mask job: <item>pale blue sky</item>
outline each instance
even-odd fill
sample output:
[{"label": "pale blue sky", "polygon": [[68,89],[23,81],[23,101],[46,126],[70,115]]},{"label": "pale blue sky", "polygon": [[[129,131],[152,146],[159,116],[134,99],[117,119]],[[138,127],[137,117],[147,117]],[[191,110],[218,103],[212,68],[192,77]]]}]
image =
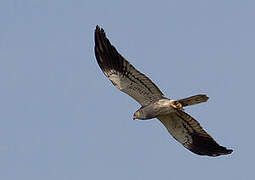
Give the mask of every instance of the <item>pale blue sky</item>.
[{"label": "pale blue sky", "polygon": [[[209,180],[222,179],[254,179],[254,171],[254,108],[255,26],[255,1],[193,0],[194,1],[167,0],[149,1],[85,0],[28,0],[24,1],[12,0],[1,0],[0,5],[0,153],[0,180],[57,180],[99,180],[103,179],[130,180],[154,180],[205,179]],[[207,103],[187,108],[187,112],[194,116],[209,133],[222,145],[235,150],[231,155],[212,158],[195,155],[184,148],[171,137],[163,125],[155,119],[150,121],[132,121],[132,115],[140,106],[135,101],[112,86],[98,67],[94,54],[94,44],[93,33],[97,24],[104,28],[110,40],[124,56],[138,69],[150,77],[161,89],[168,98],[181,98],[201,93],[207,94],[210,98]]]}]

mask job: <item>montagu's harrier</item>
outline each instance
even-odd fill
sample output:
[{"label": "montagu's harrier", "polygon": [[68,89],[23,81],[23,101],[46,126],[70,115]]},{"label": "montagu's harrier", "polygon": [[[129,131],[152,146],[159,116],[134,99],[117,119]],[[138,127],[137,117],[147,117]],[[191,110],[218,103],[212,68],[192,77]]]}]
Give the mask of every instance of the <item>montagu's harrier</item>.
[{"label": "montagu's harrier", "polygon": [[141,104],[142,107],[134,113],[133,119],[140,119],[145,120],[154,118],[158,118],[168,130],[171,135],[185,147],[191,151],[199,155],[217,156],[221,155],[230,154],[232,150],[219,145],[200,125],[197,121],[188,114],[183,111],[183,107],[205,102],[209,99],[206,95],[198,95],[178,100],[176,100],[165,98],[160,90],[149,78],[140,72],[123,57],[118,52],[114,46],[110,43],[105,34],[103,29],[97,26],[95,32],[95,55],[98,63],[103,72],[117,88],[126,93],[132,97]]}]

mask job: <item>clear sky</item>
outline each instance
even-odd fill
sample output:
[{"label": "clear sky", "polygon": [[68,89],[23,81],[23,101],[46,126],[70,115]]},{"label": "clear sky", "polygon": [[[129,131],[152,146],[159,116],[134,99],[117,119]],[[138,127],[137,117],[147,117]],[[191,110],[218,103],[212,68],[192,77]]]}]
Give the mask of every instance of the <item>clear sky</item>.
[{"label": "clear sky", "polygon": [[[0,180],[7,180],[100,180],[104,179],[123,180],[152,180],[205,179],[209,180],[222,179],[254,179],[254,125],[255,61],[255,1],[199,0],[186,1],[174,0],[142,1],[132,0],[125,1],[109,0],[105,1],[93,0],[28,0],[24,1],[12,0],[1,0],[0,6]],[[111,41],[123,55],[138,69],[150,77],[161,89],[167,97],[177,99],[201,93],[207,94],[210,98],[207,103],[190,107],[185,110],[196,118],[205,129],[222,145],[234,150],[233,154],[214,158],[199,156],[190,152],[172,138],[162,124],[156,119],[148,121],[132,121],[133,113],[140,107],[138,103],[115,88],[99,69],[94,54],[94,30],[96,25],[103,27]]]}]

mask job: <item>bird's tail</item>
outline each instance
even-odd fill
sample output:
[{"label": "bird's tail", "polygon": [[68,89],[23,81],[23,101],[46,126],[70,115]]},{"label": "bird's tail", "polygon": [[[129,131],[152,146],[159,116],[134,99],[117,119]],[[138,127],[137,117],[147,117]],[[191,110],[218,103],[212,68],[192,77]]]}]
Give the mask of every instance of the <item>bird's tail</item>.
[{"label": "bird's tail", "polygon": [[178,100],[179,104],[180,102],[183,107],[197,104],[205,102],[210,98],[205,95],[201,94],[200,94],[198,95],[197,95],[186,98]]}]

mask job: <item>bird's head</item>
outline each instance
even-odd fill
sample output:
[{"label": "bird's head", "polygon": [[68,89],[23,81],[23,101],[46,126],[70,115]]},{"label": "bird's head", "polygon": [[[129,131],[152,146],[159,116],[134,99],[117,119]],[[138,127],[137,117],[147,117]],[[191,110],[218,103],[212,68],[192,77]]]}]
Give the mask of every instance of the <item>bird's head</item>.
[{"label": "bird's head", "polygon": [[148,119],[147,117],[146,119],[146,114],[143,110],[139,109],[139,110],[135,112],[133,116],[133,120],[139,119],[142,120]]},{"label": "bird's head", "polygon": [[133,116],[133,120],[139,119],[139,118],[141,114],[139,111],[136,111]]}]

